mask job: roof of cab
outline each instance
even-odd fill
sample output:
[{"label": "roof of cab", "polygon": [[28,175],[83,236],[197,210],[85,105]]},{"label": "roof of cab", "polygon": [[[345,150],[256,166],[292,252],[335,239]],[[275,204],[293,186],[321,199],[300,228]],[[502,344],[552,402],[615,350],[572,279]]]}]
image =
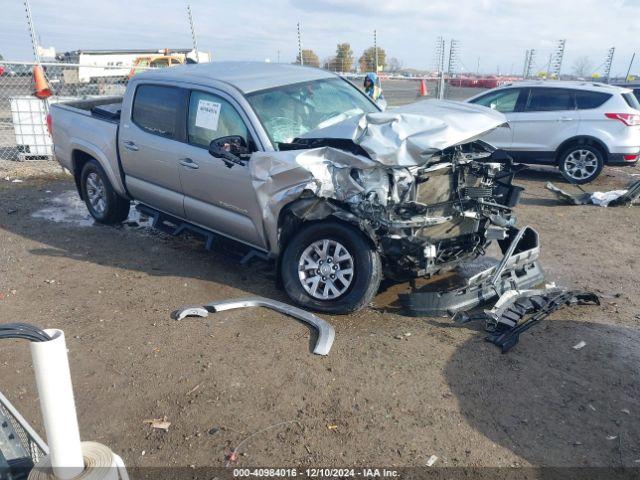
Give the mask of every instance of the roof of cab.
[{"label": "roof of cab", "polygon": [[289,64],[278,64],[263,62],[210,62],[212,63],[190,64],[168,68],[154,69],[135,75],[141,79],[152,80],[190,81],[196,83],[205,83],[212,80],[228,83],[244,93],[249,93],[285,85],[330,78],[336,78],[335,74],[324,70]]}]

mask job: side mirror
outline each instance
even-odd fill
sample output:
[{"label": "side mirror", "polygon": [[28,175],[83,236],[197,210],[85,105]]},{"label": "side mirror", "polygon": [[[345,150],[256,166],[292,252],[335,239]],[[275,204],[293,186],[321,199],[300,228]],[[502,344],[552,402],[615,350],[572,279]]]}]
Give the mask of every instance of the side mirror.
[{"label": "side mirror", "polygon": [[240,136],[227,136],[212,140],[209,146],[209,152],[213,157],[220,158],[229,169],[234,165],[244,165],[244,163],[239,156],[244,153],[248,153],[248,149],[244,138]]}]

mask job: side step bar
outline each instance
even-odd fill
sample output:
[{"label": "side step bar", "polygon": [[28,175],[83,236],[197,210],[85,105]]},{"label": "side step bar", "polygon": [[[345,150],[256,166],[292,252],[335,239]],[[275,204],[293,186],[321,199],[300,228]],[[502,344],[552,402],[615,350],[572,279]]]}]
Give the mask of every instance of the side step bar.
[{"label": "side step bar", "polygon": [[213,250],[215,244],[221,239],[241,245],[243,249],[249,249],[249,251],[243,255],[240,261],[242,265],[249,263],[253,259],[268,261],[269,258],[267,254],[241,243],[223,236],[201,227],[189,223],[165,213],[161,212],[143,204],[138,203],[135,208],[141,213],[151,218],[153,227],[163,232],[173,236],[178,236],[186,232],[188,232],[203,238],[206,250]]}]

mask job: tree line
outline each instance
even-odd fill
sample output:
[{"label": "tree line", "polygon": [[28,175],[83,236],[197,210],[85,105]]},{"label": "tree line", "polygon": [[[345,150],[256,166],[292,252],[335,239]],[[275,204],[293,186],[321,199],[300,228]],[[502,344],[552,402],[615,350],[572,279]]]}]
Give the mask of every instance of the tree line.
[{"label": "tree line", "polygon": [[[336,49],[336,54],[330,57],[321,62],[317,54],[312,49],[302,49],[302,65],[319,68],[321,67],[331,71],[344,72],[354,71],[355,59],[354,53],[349,43],[338,43]],[[376,69],[376,47],[368,47],[362,54],[357,61],[358,66],[361,72],[374,72]],[[399,71],[402,67],[400,61],[395,58],[388,59],[385,51],[382,47],[377,47],[377,56],[378,70]],[[300,52],[296,58],[295,64],[300,64]]]}]

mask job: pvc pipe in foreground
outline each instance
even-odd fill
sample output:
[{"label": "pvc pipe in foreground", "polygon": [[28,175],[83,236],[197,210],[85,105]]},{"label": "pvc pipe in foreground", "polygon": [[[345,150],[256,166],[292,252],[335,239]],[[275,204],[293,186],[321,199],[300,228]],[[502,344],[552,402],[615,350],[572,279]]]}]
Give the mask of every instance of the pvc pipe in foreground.
[{"label": "pvc pipe in foreground", "polygon": [[56,329],[48,329],[44,331],[51,336],[52,340],[44,342],[31,342],[30,346],[43,420],[50,452],[50,460],[54,475],[61,480],[70,480],[82,473],[85,468],[82,451],[66,346],[65,337],[63,331]]}]

